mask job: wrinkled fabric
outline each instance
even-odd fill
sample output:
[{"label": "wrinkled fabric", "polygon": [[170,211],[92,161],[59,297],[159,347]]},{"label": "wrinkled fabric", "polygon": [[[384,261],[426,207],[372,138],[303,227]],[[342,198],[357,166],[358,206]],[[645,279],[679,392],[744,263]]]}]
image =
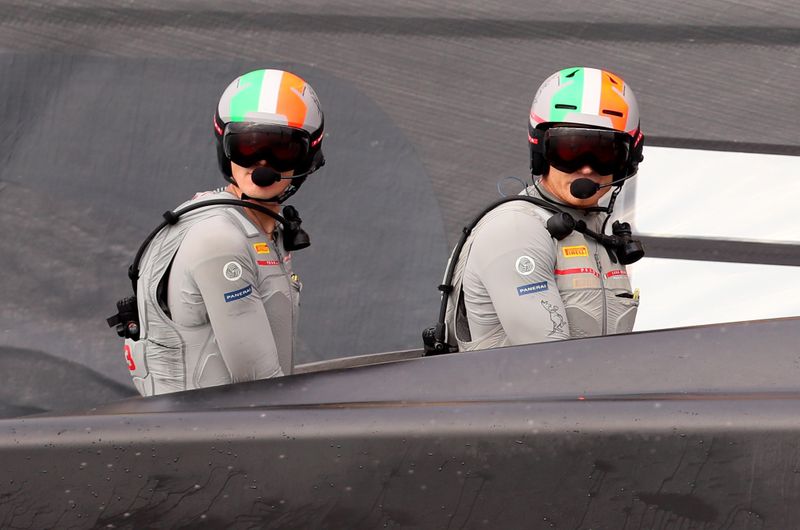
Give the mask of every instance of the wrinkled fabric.
[{"label": "wrinkled fabric", "polygon": [[[142,258],[137,292],[141,331],[140,341],[126,340],[126,355],[132,355],[128,362],[135,385],[142,395],[152,395],[291,374],[299,305],[300,281],[292,274],[291,255],[283,250],[280,227],[276,227],[276,238],[272,240],[254,226],[238,207],[210,206],[183,215],[177,224],[165,227],[151,242]],[[210,199],[236,199],[232,194],[218,190],[200,194],[180,207]],[[166,294],[168,314],[158,299],[159,284],[168,273]]]},{"label": "wrinkled fabric", "polygon": [[[575,231],[559,242],[549,234],[545,226],[552,213],[531,203],[514,201],[499,206],[486,215],[476,226],[466,241],[455,267],[446,318],[449,342],[464,351],[582,337],[631,332],[639,301],[633,295],[625,266],[613,262],[606,249],[596,241]],[[584,220],[589,228],[596,232],[600,231],[605,214],[562,207],[575,218]],[[534,186],[522,193],[542,198]]]}]

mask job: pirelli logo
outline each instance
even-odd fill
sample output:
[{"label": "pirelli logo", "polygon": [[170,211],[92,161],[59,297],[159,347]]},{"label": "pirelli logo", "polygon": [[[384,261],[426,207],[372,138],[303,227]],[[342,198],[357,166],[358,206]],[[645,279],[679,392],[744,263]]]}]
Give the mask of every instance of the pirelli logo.
[{"label": "pirelli logo", "polygon": [[254,251],[258,254],[269,254],[270,250],[268,244],[263,242],[259,242],[253,244]]},{"label": "pirelli logo", "polygon": [[564,257],[568,258],[581,257],[585,257],[589,256],[588,248],[583,245],[578,246],[568,246],[562,247],[562,252]]}]

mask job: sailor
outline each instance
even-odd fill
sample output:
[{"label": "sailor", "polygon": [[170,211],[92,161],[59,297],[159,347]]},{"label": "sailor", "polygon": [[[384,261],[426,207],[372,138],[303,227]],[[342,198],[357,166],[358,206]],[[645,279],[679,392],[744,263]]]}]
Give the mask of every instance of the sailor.
[{"label": "sailor", "polygon": [[[529,145],[533,184],[522,192],[547,208],[524,201],[505,202],[487,212],[474,227],[458,255],[450,256],[455,262],[450,286],[443,286],[447,298],[446,327],[450,344],[462,351],[627,332],[632,330],[638,306],[638,293],[632,291],[625,265],[642,256],[640,243],[631,239],[628,223],[614,223],[614,235],[603,235],[616,197],[624,181],[634,175],[642,158],[643,136],[641,132],[638,107],[632,90],[619,75],[600,69],[577,67],[562,69],[545,80],[534,97],[529,118]],[[548,223],[554,212],[565,212],[583,229],[556,233]],[[605,207],[598,203],[615,186]]]},{"label": "sailor", "polygon": [[[192,210],[157,232],[141,253],[136,284],[139,332],[125,341],[125,357],[135,385],[144,396],[292,374],[301,284],[293,270],[291,250],[308,245],[296,243],[297,225],[292,232],[264,209],[279,214],[281,204],[296,192],[308,175],[322,166],[323,114],[315,92],[303,79],[287,71],[269,69],[252,71],[233,80],[221,96],[213,120],[219,166],[229,185],[213,191],[200,193],[177,209],[219,199],[244,200],[259,206],[261,210],[221,204]],[[290,210],[299,224],[296,210],[283,208],[283,221]]]}]

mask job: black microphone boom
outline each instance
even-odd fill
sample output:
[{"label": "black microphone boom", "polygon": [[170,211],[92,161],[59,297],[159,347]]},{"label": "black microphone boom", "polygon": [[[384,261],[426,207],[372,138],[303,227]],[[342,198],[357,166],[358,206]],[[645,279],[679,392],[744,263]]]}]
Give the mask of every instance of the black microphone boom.
[{"label": "black microphone boom", "polygon": [[593,196],[598,191],[603,188],[609,187],[621,183],[635,175],[629,175],[619,179],[615,180],[605,185],[600,185],[587,178],[579,178],[573,181],[570,186],[570,192],[575,198],[582,199],[587,199]]},{"label": "black microphone boom", "polygon": [[260,166],[253,170],[251,177],[252,182],[260,187],[267,187],[281,180],[286,180],[305,178],[316,170],[312,168],[311,170],[299,174],[291,175],[282,175],[270,168],[262,166]]}]

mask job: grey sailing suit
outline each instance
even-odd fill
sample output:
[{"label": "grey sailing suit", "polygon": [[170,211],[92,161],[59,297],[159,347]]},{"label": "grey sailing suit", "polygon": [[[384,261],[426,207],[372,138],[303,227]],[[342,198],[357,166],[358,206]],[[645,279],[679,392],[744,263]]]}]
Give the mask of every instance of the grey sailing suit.
[{"label": "grey sailing suit", "polygon": [[[137,293],[141,332],[139,341],[125,340],[125,357],[136,388],[145,396],[291,374],[301,285],[292,271],[291,255],[283,249],[280,227],[276,228],[274,240],[269,238],[250,221],[239,207],[210,206],[183,215],[177,224],[165,227],[148,245],[141,262]],[[216,198],[235,199],[235,195],[219,190],[199,194],[181,206]]]},{"label": "grey sailing suit", "polygon": [[[466,241],[454,270],[453,290],[449,296],[446,321],[449,341],[463,351],[572,338],[628,332],[632,331],[638,304],[638,295],[634,298],[625,266],[612,261],[606,249],[596,241],[576,232],[558,242],[546,230],[546,221],[553,213],[524,201],[513,201],[496,207],[478,223]],[[577,219],[583,219],[591,230],[598,232],[606,215],[562,207]],[[542,197],[534,186],[526,190],[530,196]]]}]

